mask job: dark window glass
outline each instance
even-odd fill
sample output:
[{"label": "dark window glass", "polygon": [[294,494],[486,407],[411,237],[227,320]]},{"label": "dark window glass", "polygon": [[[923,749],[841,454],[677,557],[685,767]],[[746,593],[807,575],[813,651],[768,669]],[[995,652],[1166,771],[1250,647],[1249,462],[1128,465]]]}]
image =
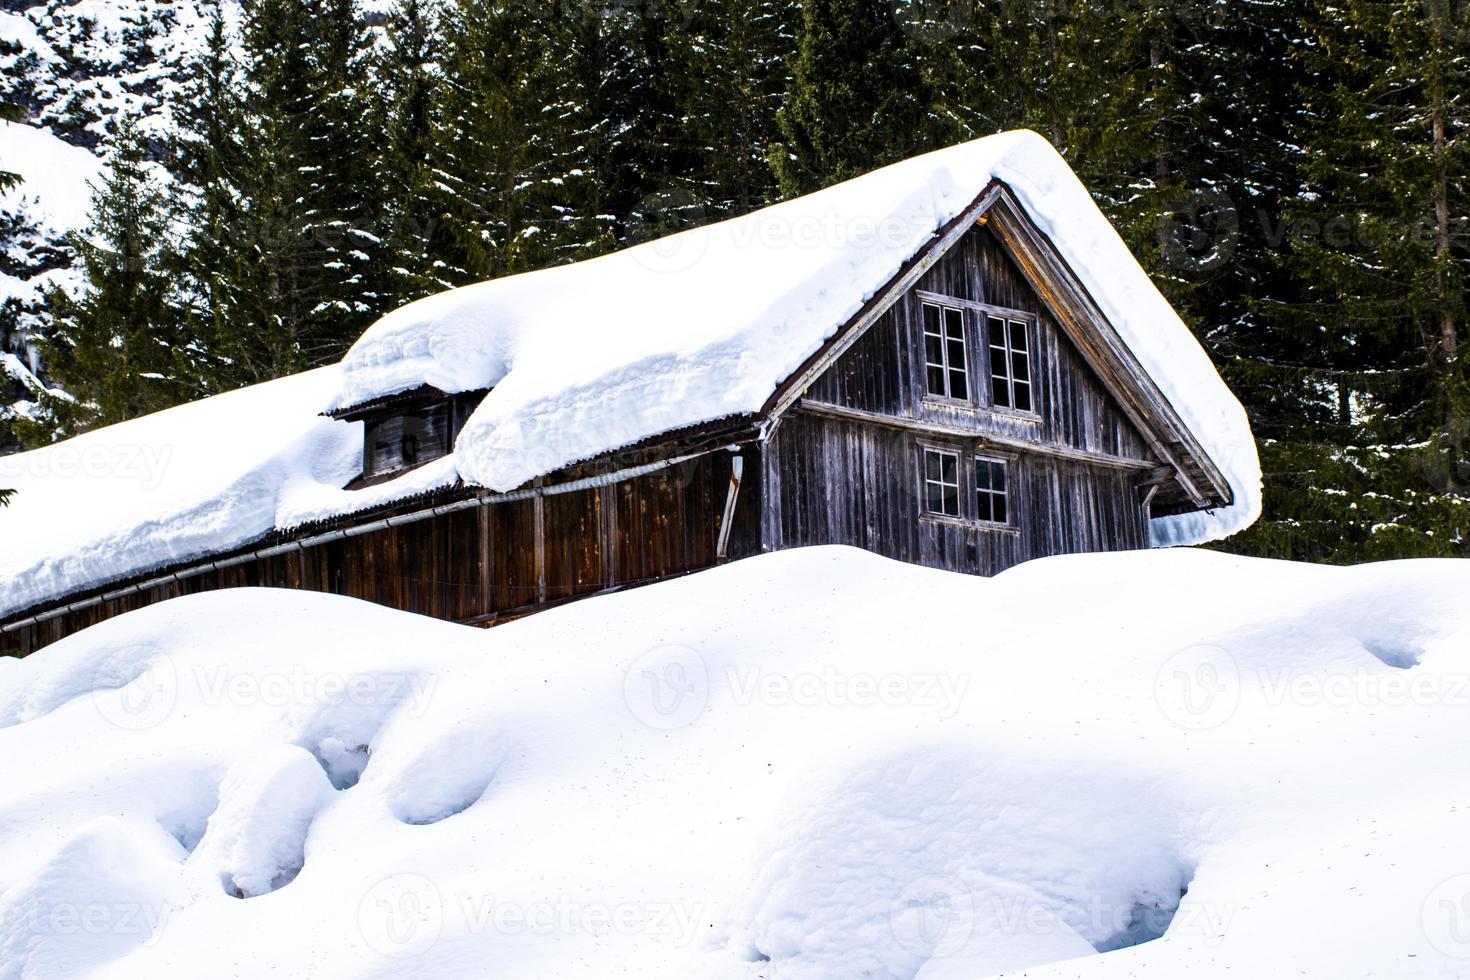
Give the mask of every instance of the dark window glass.
[{"label": "dark window glass", "polygon": [[924,453],[924,494],[925,508],[928,513],[952,517],[959,517],[959,453],[925,448]]},{"label": "dark window glass", "polygon": [[987,332],[990,363],[992,404],[998,407],[1006,407],[1024,411],[1032,411],[1031,380],[1028,328],[1024,321],[991,316],[987,318]]},{"label": "dark window glass", "polygon": [[969,399],[969,393],[966,343],[963,310],[926,302],[921,303],[927,390],[929,394],[960,399]]},{"label": "dark window glass", "polygon": [[1007,481],[1004,461],[994,460],[977,457],[975,461],[976,515],[979,520],[997,523],[1007,523],[1008,514],[1007,503]]}]

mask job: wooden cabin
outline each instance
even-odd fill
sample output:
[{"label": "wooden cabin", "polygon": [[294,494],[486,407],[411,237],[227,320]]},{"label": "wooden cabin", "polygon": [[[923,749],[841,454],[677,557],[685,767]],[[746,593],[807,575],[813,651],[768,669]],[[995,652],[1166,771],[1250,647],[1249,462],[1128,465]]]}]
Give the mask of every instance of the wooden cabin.
[{"label": "wooden cabin", "polygon": [[[684,426],[546,473],[506,492],[459,483],[335,519],[272,532],[244,546],[17,610],[5,618],[2,645],[28,652],[111,616],[181,594],[239,586],[272,586],[326,591],[463,623],[488,625],[577,598],[641,585],[767,551],[808,545],[847,544],[904,561],[985,576],[1040,556],[1148,547],[1151,520],[1232,506],[1233,487],[1064,259],[1003,181],[995,179],[884,283],[871,284],[868,301],[775,388],[759,411]],[[346,489],[376,487],[448,454],[486,391],[449,392],[425,385],[334,410],[334,418],[362,423],[362,469]]]}]

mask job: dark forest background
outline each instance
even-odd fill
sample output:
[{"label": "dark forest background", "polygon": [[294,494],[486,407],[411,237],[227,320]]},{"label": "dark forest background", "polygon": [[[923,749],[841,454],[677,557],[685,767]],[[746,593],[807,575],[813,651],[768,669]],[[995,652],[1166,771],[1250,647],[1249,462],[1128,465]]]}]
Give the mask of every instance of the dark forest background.
[{"label": "dark forest background", "polygon": [[1266,475],[1265,518],[1223,547],[1273,557],[1337,562],[1470,552],[1470,407],[1463,333],[1470,257],[1466,124],[1470,121],[1470,3],[1465,0],[635,0],[403,0],[385,15],[365,13],[350,0],[248,0],[240,23],[215,15],[209,40],[171,96],[172,139],[150,138],[126,118],[112,127],[111,166],[95,197],[92,228],[72,244],[87,273],[81,295],[52,292],[40,349],[51,381],[75,397],[52,396],[3,436],[26,446],[334,360],[383,311],[450,286],[572,261],[756,208],[934,148],[1014,127],[1031,127],[1056,144],[1209,352],[1252,418]]}]

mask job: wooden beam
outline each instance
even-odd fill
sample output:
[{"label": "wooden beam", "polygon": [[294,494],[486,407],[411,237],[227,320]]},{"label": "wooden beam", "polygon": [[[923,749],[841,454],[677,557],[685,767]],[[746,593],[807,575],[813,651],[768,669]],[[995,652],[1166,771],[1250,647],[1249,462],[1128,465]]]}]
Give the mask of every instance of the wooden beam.
[{"label": "wooden beam", "polygon": [[945,438],[958,438],[982,444],[1102,466],[1132,470],[1151,471],[1159,467],[1157,460],[1147,460],[1061,446],[908,418],[886,415],[803,398],[798,405],[798,411],[847,421],[903,430]]},{"label": "wooden beam", "polygon": [[[1228,503],[1232,495],[1228,484],[1168,400],[1112,326],[1075,274],[1031,221],[1009,190],[1003,187],[990,212],[990,227],[1043,297],[1075,345],[1155,451],[1177,471],[1179,481],[1197,507]],[[1171,446],[1177,442],[1211,485],[1207,493]]]},{"label": "wooden beam", "polygon": [[914,256],[835,333],[832,339],[778,386],[757,415],[764,420],[777,419],[803,396],[807,388],[844,353],[957,242],[970,230],[998,198],[1003,185],[993,180],[970,206],[936,233],[935,237]]}]

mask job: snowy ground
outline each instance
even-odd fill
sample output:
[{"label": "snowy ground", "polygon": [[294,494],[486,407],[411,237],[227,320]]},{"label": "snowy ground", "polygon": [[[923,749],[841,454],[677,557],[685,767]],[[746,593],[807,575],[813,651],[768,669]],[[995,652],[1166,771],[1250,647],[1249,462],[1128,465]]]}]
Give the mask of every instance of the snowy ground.
[{"label": "snowy ground", "polygon": [[223,592],[154,605],[0,669],[0,978],[264,976],[384,977],[977,978],[1012,969],[1031,977],[1470,977],[1470,602],[1470,564],[1426,561],[1335,570],[1181,550],[1039,560],[987,581],[903,565],[834,547],[778,554],[478,632],[335,597],[267,590]]}]

